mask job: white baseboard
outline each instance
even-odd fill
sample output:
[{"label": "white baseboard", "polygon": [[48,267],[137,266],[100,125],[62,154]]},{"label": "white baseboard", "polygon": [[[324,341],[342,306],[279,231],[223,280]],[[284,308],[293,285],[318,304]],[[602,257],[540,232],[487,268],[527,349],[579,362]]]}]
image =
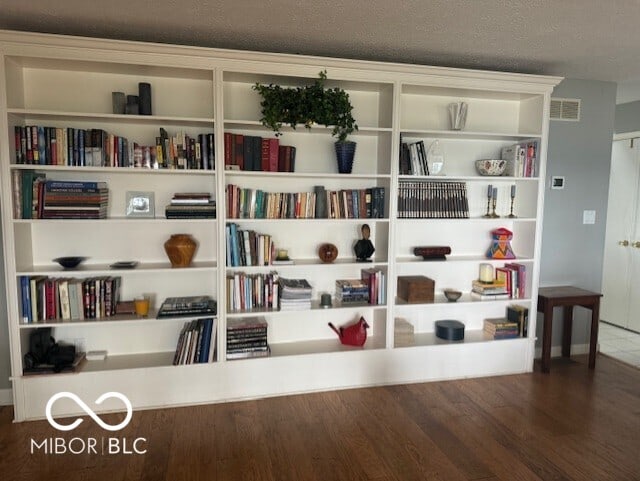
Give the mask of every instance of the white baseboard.
[{"label": "white baseboard", "polygon": [[[575,345],[575,344],[571,346],[571,354],[574,355],[589,354],[589,344],[585,344]],[[558,346],[552,346],[551,353],[551,357],[561,357],[562,353],[562,348],[559,344]],[[536,348],[535,353],[535,358],[541,358],[542,354],[542,348]]]},{"label": "white baseboard", "polygon": [[5,406],[12,405],[13,403],[13,398],[12,389],[0,389],[0,406]]}]

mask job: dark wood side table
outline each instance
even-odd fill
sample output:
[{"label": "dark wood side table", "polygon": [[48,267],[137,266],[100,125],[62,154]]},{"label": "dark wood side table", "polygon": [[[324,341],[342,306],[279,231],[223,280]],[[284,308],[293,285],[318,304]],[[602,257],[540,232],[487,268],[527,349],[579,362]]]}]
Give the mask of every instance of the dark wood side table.
[{"label": "dark wood side table", "polygon": [[538,293],[537,311],[544,314],[542,354],[542,372],[548,373],[550,369],[553,311],[554,307],[560,306],[564,308],[564,318],[562,348],[562,357],[570,357],[573,316],[573,306],[579,306],[592,310],[589,358],[589,369],[595,369],[598,330],[600,298],[602,294],[571,286],[541,287]]}]

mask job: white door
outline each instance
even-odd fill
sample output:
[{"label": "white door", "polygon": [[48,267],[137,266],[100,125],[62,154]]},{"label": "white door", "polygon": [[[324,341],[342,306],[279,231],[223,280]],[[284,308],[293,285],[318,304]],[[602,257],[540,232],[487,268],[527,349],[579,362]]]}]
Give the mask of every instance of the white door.
[{"label": "white door", "polygon": [[640,165],[640,139],[617,140],[613,142],[604,254],[602,291],[603,295],[601,306],[601,319],[626,328],[632,328],[630,324],[631,315],[637,316],[638,320],[634,322],[635,330],[640,330],[640,301],[634,288],[640,281],[640,248],[636,248],[635,243],[640,240],[640,225],[637,221],[637,217],[640,212],[637,207]]}]

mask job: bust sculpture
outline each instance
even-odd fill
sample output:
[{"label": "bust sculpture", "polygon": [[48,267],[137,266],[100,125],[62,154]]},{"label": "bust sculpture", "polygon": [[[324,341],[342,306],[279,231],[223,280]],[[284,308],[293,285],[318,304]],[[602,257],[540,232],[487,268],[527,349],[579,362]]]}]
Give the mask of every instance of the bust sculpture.
[{"label": "bust sculpture", "polygon": [[362,238],[355,243],[354,248],[354,252],[356,256],[357,261],[362,262],[370,262],[370,258],[375,251],[375,249],[370,239],[370,228],[368,224],[363,224],[361,228]]}]

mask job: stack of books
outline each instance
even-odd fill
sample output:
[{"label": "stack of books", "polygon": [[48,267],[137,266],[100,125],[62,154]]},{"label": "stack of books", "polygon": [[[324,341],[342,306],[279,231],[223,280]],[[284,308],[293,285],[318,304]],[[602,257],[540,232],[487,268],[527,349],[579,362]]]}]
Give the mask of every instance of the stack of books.
[{"label": "stack of books", "polygon": [[192,320],[185,323],[179,337],[173,361],[173,365],[201,363],[210,363],[215,359],[217,322],[217,318],[208,318]]},{"label": "stack of books", "polygon": [[165,207],[165,217],[168,219],[187,219],[210,218],[216,218],[216,201],[211,199],[211,194],[207,193],[175,193],[170,204]]},{"label": "stack of books", "polygon": [[184,297],[169,297],[163,302],[157,314],[157,318],[193,316],[213,315],[217,315],[217,303],[209,296],[188,296]]},{"label": "stack of books", "polygon": [[312,288],[306,279],[287,279],[280,277],[278,280],[280,296],[280,310],[302,310],[311,308],[311,304]]},{"label": "stack of books", "polygon": [[478,280],[473,280],[472,283],[471,298],[477,300],[489,300],[508,299],[510,296],[506,285],[503,281],[495,280],[490,283],[485,283]]},{"label": "stack of books", "polygon": [[508,339],[521,337],[520,336],[518,323],[509,321],[507,318],[493,318],[484,320],[484,332],[494,339]]},{"label": "stack of books", "polygon": [[42,204],[38,203],[38,217],[44,219],[103,219],[107,217],[108,209],[109,192],[106,182],[78,181],[64,181],[46,180],[39,184],[38,198],[42,200]]},{"label": "stack of books", "polygon": [[267,331],[268,325],[266,321],[263,317],[251,317],[239,319],[229,319],[227,325],[227,350],[226,359],[228,360],[265,357],[270,355],[270,350],[267,339]]},{"label": "stack of books", "polygon": [[363,279],[338,279],[335,283],[336,289],[335,294],[336,300],[340,302],[343,305],[364,304],[369,303],[370,298],[369,291],[370,291],[369,286]]}]

